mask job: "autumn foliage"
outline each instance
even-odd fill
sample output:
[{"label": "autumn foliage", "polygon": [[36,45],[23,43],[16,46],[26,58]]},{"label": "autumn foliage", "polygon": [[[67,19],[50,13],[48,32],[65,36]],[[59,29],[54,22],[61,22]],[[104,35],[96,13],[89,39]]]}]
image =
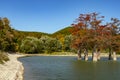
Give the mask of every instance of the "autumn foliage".
[{"label": "autumn foliage", "polygon": [[106,17],[102,16],[101,16],[97,13],[89,13],[87,14],[80,14],[80,15],[76,20],[72,26],[73,27],[72,34],[74,37],[72,44],[73,47],[79,50],[79,54],[82,50],[92,50],[92,53],[95,53],[96,52],[104,49],[105,50],[109,49],[110,52],[116,51],[116,53],[119,49],[120,45],[119,46],[120,39],[118,39],[120,35],[119,34],[119,30],[120,20],[119,20],[116,18],[111,18],[111,22],[109,22],[105,24],[104,19]]},{"label": "autumn foliage", "polygon": [[[6,17],[4,18],[0,18],[0,50],[2,51],[19,52],[32,53],[36,53],[60,51],[74,51],[78,50],[79,54],[80,53],[84,51],[87,54],[89,51],[93,53],[97,53],[99,51],[106,51],[112,53],[113,51],[120,52],[120,36],[119,29],[120,21],[116,18],[111,18],[111,21],[106,23],[104,22],[105,17],[104,16],[100,16],[100,14],[96,13],[89,13],[87,14],[80,14],[79,16],[71,26],[56,32],[52,34],[43,33],[39,32],[33,32],[19,31],[11,28],[10,23],[10,22]],[[44,43],[44,39],[46,40]]]}]

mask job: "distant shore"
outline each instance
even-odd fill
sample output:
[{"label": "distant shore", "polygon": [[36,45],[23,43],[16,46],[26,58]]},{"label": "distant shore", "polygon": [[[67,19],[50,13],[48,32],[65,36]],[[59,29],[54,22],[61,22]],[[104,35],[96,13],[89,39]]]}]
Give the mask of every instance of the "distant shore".
[{"label": "distant shore", "polygon": [[[68,54],[24,54],[23,53],[24,57],[33,56],[76,56],[77,57],[79,55],[72,53]],[[108,57],[108,54],[106,53],[101,53],[101,55],[99,56],[104,57]],[[87,55],[91,57],[93,55],[90,53]],[[117,55],[117,57],[120,57],[120,55]],[[84,54],[81,55],[84,56]]]},{"label": "distant shore", "polygon": [[31,56],[77,56],[77,54],[70,54],[68,55],[64,54],[66,55],[62,54],[64,55],[60,54],[24,54],[24,57]]}]

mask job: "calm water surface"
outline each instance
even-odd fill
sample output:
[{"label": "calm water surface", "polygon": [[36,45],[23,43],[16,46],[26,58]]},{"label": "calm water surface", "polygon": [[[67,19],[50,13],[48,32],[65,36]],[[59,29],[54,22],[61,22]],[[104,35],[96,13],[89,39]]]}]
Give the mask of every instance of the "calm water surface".
[{"label": "calm water surface", "polygon": [[30,57],[20,58],[19,60],[22,62],[25,69],[24,76],[24,80],[120,80],[120,59],[117,60],[119,61],[108,61],[104,58],[103,57],[101,61],[95,63],[90,60],[88,61],[79,61],[75,58],[77,57],[70,57],[64,56],[66,57],[60,56],[33,56],[35,57]]}]

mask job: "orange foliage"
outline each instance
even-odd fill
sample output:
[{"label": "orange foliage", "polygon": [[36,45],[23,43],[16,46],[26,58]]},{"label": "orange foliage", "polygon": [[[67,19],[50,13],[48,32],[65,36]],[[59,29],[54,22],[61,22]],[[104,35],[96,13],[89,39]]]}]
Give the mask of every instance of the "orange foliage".
[{"label": "orange foliage", "polygon": [[[105,25],[102,25],[102,23],[104,16],[99,16],[99,14],[97,13],[92,13],[88,14],[80,14],[79,18],[78,18],[76,23],[74,24],[72,24],[73,30],[71,31],[73,35],[74,36],[76,37],[73,42],[74,45],[75,43],[74,47],[78,47],[82,44],[90,43],[90,40],[92,44],[92,41],[95,41],[96,44],[101,44],[105,46],[107,46],[103,43],[109,44],[110,46],[113,35],[114,37],[113,33],[114,31],[114,35],[116,31],[115,31],[120,23],[120,21],[116,19],[112,18],[112,20],[111,18],[112,22]],[[116,41],[114,40],[113,40],[114,42]]]}]

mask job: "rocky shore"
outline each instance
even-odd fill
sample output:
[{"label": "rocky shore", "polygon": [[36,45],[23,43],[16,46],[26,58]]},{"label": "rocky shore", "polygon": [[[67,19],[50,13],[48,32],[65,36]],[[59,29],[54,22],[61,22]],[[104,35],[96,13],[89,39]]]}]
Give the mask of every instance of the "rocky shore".
[{"label": "rocky shore", "polygon": [[22,57],[22,55],[14,54],[8,54],[10,61],[6,62],[4,63],[6,64],[0,64],[0,80],[23,80],[23,75],[24,69],[22,63],[17,60],[18,57]]}]

